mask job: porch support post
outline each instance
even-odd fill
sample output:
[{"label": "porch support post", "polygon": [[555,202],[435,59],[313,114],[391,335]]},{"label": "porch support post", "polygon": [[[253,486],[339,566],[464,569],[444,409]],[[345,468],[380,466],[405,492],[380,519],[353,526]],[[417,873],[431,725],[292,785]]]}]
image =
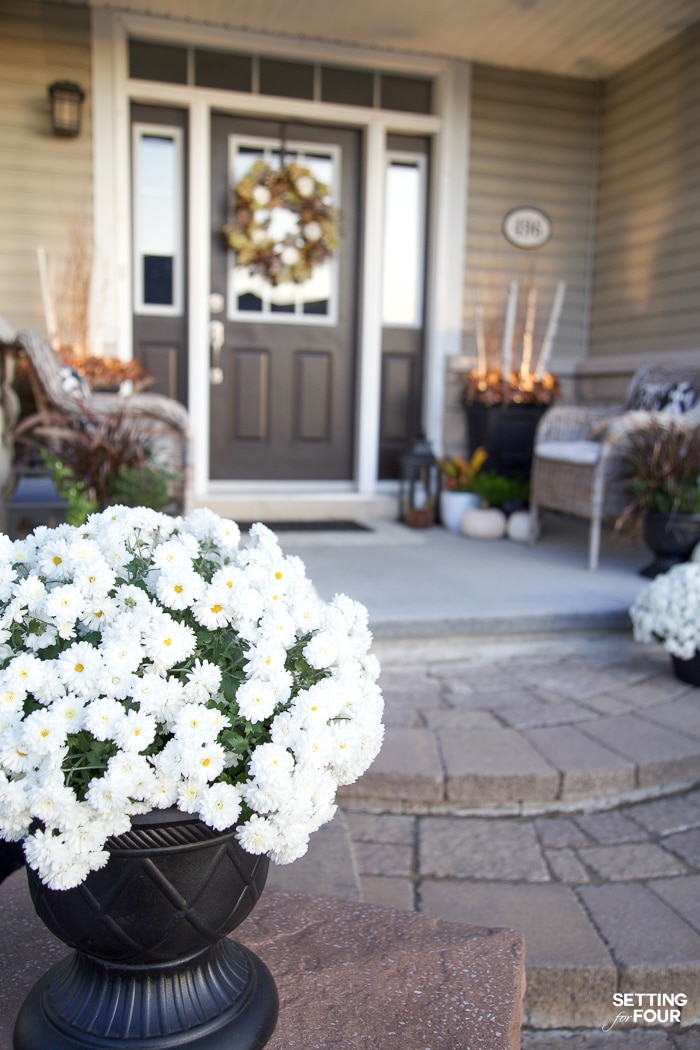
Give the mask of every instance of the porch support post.
[{"label": "porch support post", "polygon": [[442,119],[441,129],[436,138],[431,212],[433,233],[429,253],[428,297],[429,311],[426,335],[426,363],[423,411],[425,430],[437,454],[442,453],[446,370],[448,358],[462,353],[464,284],[465,276],[471,93],[471,65],[461,62],[450,62],[438,80],[438,112]]},{"label": "porch support post", "polygon": [[190,296],[188,322],[189,372],[188,376],[189,404],[192,431],[196,438],[194,445],[193,482],[195,498],[206,493],[209,474],[210,421],[209,300],[211,276],[211,238],[212,218],[210,213],[211,185],[211,148],[210,133],[211,125],[209,108],[203,99],[194,99],[190,108],[190,151],[188,161],[189,183],[189,265],[188,280]]},{"label": "porch support post", "polygon": [[359,363],[357,413],[357,488],[360,493],[373,494],[377,487],[380,424],[382,304],[382,251],[384,220],[385,156],[386,149],[384,124],[379,120],[372,120],[367,129],[367,158],[364,194],[364,265],[361,284],[361,298],[362,306],[359,335]]}]

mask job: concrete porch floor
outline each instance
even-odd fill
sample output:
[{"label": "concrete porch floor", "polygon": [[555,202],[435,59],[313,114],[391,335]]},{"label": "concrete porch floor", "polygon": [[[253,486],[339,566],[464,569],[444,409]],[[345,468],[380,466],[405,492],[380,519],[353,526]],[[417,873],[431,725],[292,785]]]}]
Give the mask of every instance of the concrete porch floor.
[{"label": "concrete porch floor", "polygon": [[[378,525],[373,533],[279,533],[283,548],[304,558],[309,576],[326,599],[341,590],[368,605],[386,700],[387,741],[376,763],[360,782],[344,791],[339,816],[313,838],[308,857],[287,868],[272,869],[272,887],[362,900],[443,919],[519,929],[525,934],[527,981],[523,1050],[642,1050],[699,1050],[700,1018],[700,718],[695,689],[676,682],[662,648],[635,645],[626,610],[646,580],[637,573],[651,558],[634,538],[605,533],[599,571],[586,569],[587,528],[583,522],[548,514],[538,545],[468,540],[437,528],[422,532],[394,524]],[[686,994],[681,1025],[618,1023],[613,995],[620,992]]]}]

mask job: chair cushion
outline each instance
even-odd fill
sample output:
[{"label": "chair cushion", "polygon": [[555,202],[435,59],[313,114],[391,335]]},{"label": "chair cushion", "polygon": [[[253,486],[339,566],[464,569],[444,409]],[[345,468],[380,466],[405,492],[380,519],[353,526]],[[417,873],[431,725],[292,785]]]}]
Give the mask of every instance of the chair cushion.
[{"label": "chair cushion", "polygon": [[542,442],[536,446],[535,454],[538,458],[581,465],[593,465],[598,461],[601,451],[600,443],[596,441],[580,440],[576,441],[558,441]]}]

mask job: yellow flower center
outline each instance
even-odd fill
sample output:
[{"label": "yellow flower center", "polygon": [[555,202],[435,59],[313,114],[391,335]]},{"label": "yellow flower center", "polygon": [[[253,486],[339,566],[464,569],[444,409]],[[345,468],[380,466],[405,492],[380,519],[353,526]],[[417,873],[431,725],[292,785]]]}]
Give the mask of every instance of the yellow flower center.
[{"label": "yellow flower center", "polygon": [[56,555],[53,557],[53,561],[54,565],[58,566],[62,563],[62,559],[60,556]]},{"label": "yellow flower center", "polygon": [[207,757],[202,762],[202,767],[206,767],[211,764],[211,759]]},{"label": "yellow flower center", "polygon": [[74,669],[77,673],[81,673],[84,671],[84,667],[85,666],[80,663],[76,663],[75,667],[74,665]]},{"label": "yellow flower center", "polygon": [[222,609],[222,605],[220,604],[214,604],[211,608],[211,612],[215,614],[221,613]]},{"label": "yellow flower center", "polygon": [[171,638],[168,638],[164,639],[164,645],[169,647],[170,646],[172,645],[172,640]]},{"label": "yellow flower center", "polygon": [[182,585],[175,585],[174,589],[175,593],[179,594],[182,593],[183,589]]}]

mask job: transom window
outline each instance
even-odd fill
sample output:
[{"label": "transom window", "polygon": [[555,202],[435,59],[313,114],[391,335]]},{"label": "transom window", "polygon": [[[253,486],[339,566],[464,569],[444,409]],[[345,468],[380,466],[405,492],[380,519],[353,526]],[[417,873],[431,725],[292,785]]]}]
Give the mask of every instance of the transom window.
[{"label": "transom window", "polygon": [[181,84],[205,88],[234,91],[424,114],[433,112],[433,87],[431,78],[306,62],[301,62],[271,57],[132,39],[129,43],[129,76],[136,79]]}]

